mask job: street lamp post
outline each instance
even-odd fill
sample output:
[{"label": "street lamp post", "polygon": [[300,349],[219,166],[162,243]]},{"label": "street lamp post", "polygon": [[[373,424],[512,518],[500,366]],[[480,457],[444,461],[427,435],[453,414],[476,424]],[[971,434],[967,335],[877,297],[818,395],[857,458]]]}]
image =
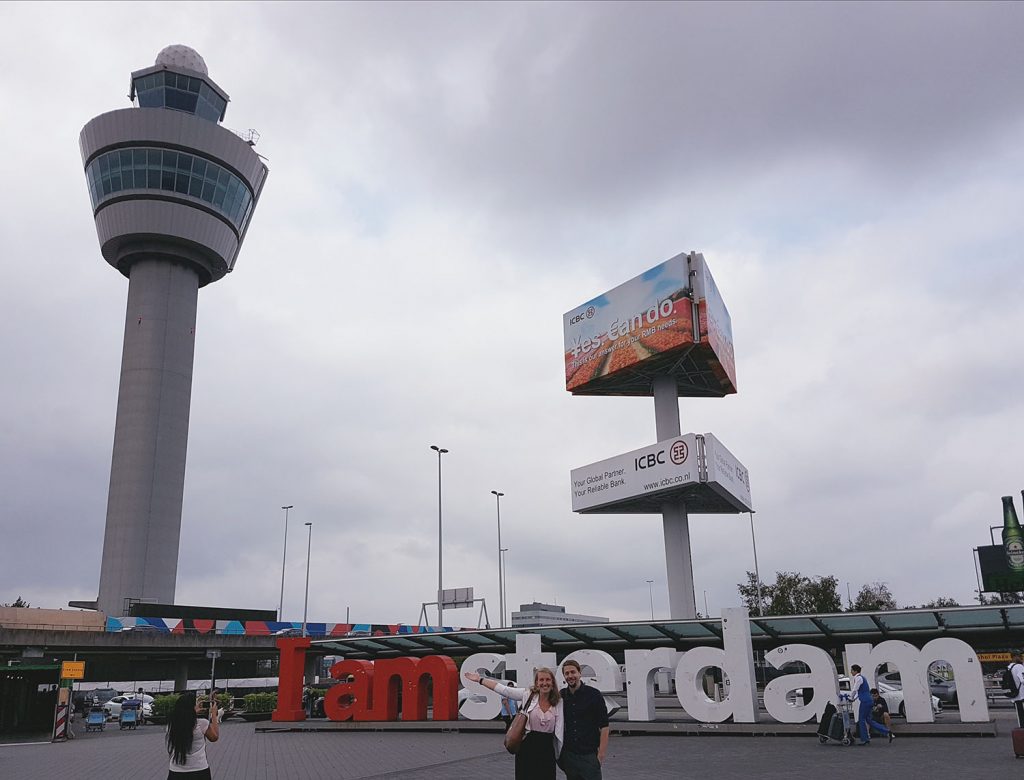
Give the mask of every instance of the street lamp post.
[{"label": "street lamp post", "polygon": [[753,512],[749,513],[752,537],[753,553],[755,568],[755,576],[757,588],[759,616],[763,616],[763,600],[761,582],[759,574],[756,545],[756,538],[754,530]]},{"label": "street lamp post", "polygon": [[505,494],[498,491],[492,490],[491,492],[496,498],[497,522],[498,562],[499,612],[500,616],[499,627],[504,627],[504,619],[505,611],[503,581],[503,573],[500,516],[500,498]]},{"label": "street lamp post", "polygon": [[437,452],[438,458],[438,583],[437,590],[438,612],[438,628],[443,631],[443,595],[442,576],[443,572],[442,555],[442,506],[441,477],[442,473],[441,456],[450,451],[435,445],[431,445],[431,449]]},{"label": "street lamp post", "polygon": [[[502,604],[507,606],[507,577],[503,577],[501,598]],[[499,548],[499,562],[503,572],[506,571],[504,563],[505,553],[508,552],[509,548]],[[502,627],[506,623],[505,615],[503,612],[501,619]]]},{"label": "street lamp post", "polygon": [[308,635],[307,628],[308,602],[309,579],[310,567],[311,545],[311,536],[312,522],[306,522],[305,525],[308,529],[307,561],[305,591],[303,615],[302,636],[305,637]]},{"label": "street lamp post", "polygon": [[278,621],[282,621],[283,609],[283,600],[285,577],[286,556],[287,548],[288,520],[288,514],[293,505],[289,505],[281,507],[285,512],[284,539],[284,544],[282,560],[281,588],[278,615]]},{"label": "street lamp post", "polygon": [[653,579],[645,580],[649,586],[650,597],[651,619],[654,622],[654,615],[653,592]]}]

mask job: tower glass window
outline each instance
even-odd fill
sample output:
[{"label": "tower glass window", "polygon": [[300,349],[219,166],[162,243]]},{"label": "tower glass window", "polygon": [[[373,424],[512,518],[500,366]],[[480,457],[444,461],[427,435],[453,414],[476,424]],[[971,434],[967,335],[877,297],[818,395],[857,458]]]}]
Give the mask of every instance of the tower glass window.
[{"label": "tower glass window", "polygon": [[186,112],[217,124],[222,118],[226,109],[226,101],[201,79],[168,71],[162,71],[137,78],[132,82],[139,108],[167,108]]},{"label": "tower glass window", "polygon": [[100,155],[91,161],[86,170],[93,210],[106,198],[126,190],[157,190],[186,195],[204,202],[228,219],[239,231],[244,231],[253,208],[253,194],[244,181],[219,165],[193,154],[164,149],[138,147],[112,151]]}]

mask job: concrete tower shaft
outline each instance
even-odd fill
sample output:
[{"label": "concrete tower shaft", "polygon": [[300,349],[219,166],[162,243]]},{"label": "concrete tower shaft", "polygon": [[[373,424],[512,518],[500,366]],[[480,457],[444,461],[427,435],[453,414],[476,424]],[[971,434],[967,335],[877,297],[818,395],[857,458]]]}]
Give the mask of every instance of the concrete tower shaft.
[{"label": "concrete tower shaft", "polygon": [[193,267],[156,255],[138,258],[130,267],[130,278],[98,603],[107,614],[121,614],[125,599],[151,599],[159,603],[174,603],[190,409],[199,278]]},{"label": "concrete tower shaft", "polygon": [[80,145],[102,256],[130,280],[99,592],[97,607],[111,616],[123,614],[134,600],[174,602],[190,408],[198,289],[232,271],[268,172],[251,145],[220,125],[229,98],[209,77],[204,60],[189,47],[173,46],[162,51],[153,67],[132,73],[130,96],[136,107],[106,113],[92,119],[81,131]]}]

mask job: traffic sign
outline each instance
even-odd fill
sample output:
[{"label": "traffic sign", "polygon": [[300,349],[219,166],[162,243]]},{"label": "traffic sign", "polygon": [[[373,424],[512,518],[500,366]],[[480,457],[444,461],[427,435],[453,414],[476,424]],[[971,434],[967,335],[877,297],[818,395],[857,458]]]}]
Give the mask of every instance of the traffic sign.
[{"label": "traffic sign", "polygon": [[85,671],[85,661],[63,661],[61,668],[61,679],[74,679],[79,680],[84,679]]}]

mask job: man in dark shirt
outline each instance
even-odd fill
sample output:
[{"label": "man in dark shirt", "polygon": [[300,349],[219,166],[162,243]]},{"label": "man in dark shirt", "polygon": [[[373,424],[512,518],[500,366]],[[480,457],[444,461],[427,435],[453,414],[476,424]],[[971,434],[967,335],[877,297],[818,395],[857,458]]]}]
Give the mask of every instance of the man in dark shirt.
[{"label": "man in dark shirt", "polygon": [[595,689],[582,683],[580,664],[570,659],[563,664],[562,671],[568,687],[561,690],[564,720],[564,742],[558,764],[566,774],[568,780],[602,780],[601,766],[606,756],[609,733],[607,709],[602,695]]}]

